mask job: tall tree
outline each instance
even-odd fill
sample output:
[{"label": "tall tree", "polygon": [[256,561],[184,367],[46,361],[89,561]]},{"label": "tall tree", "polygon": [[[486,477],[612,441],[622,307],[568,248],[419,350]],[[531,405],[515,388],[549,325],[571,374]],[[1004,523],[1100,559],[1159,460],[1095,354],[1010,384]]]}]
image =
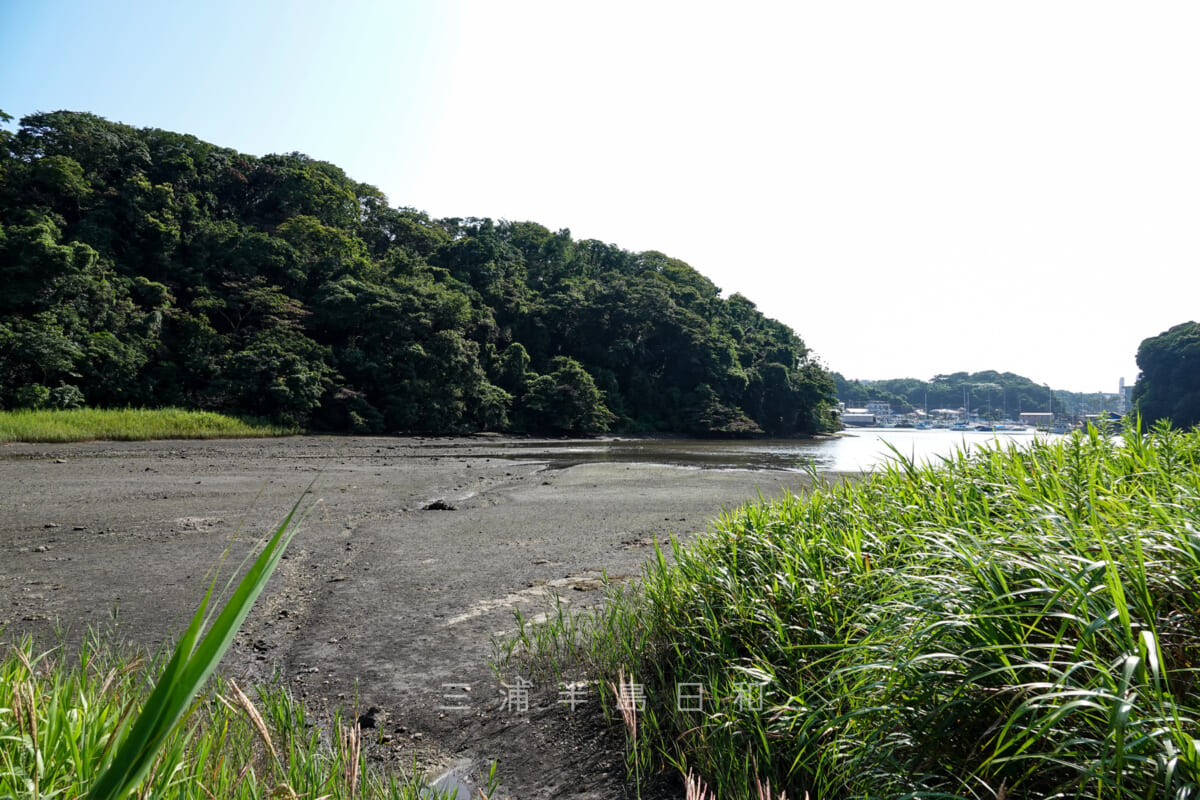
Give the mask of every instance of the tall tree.
[{"label": "tall tree", "polygon": [[1175,427],[1190,428],[1200,423],[1200,324],[1190,321],[1175,326],[1157,336],[1145,339],[1139,346],[1136,357],[1140,372],[1134,391],[1134,403],[1144,422],[1150,424],[1162,419],[1169,420]]}]

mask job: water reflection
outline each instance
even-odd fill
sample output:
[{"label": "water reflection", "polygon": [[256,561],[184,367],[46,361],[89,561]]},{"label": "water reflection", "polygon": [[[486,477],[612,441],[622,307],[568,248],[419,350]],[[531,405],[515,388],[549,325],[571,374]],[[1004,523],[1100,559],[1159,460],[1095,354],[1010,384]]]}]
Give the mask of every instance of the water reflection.
[{"label": "water reflection", "polygon": [[735,469],[804,471],[811,466],[819,471],[860,472],[869,470],[895,455],[889,444],[905,456],[919,462],[936,462],[959,449],[973,450],[979,447],[1027,443],[1037,436],[1053,436],[1048,434],[906,429],[856,429],[836,437],[813,440],[776,440],[730,441],[651,439],[510,443],[505,448],[508,457],[548,462],[553,470],[581,464],[603,462],[660,464],[705,469]]}]

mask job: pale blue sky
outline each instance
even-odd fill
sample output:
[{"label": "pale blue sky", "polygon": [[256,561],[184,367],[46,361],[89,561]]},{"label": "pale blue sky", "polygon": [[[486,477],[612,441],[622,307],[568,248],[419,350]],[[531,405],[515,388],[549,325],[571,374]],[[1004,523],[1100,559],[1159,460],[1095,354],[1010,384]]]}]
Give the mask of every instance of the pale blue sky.
[{"label": "pale blue sky", "polygon": [[929,377],[938,372],[995,368],[1078,391],[1115,390],[1118,377],[1134,380],[1137,343],[1179,322],[1200,317],[1200,47],[1200,4],[1189,2],[860,2],[602,2],[463,0],[440,2],[90,2],[0,0],[0,108],[17,117],[40,110],[85,110],[127,124],[176,130],[253,154],[298,151],[338,164],[354,178],[380,187],[394,203],[441,215],[530,220],[633,250],[656,249],[686,260],[729,293],[739,291],[797,331],[829,367],[854,378]]}]

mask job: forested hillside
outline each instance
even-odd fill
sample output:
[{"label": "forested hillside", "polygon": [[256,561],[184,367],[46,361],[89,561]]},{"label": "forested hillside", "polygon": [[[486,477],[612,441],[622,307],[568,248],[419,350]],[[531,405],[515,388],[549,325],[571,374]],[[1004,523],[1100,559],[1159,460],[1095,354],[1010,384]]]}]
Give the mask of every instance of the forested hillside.
[{"label": "forested hillside", "polygon": [[1115,411],[1119,404],[1115,394],[1080,393],[1051,388],[1014,373],[990,370],[972,373],[962,372],[938,375],[928,381],[909,378],[866,381],[848,380],[838,373],[833,373],[838,399],[852,407],[861,407],[870,401],[888,402],[896,413],[907,413],[916,409],[960,409],[968,405],[973,413],[989,419],[1016,419],[1021,412],[1048,412],[1053,401],[1053,413],[1069,416],[1099,413],[1106,410]]},{"label": "forested hillside", "polygon": [[689,265],[658,252],[632,252],[529,222],[431,218],[415,209],[392,207],[377,188],[349,179],[339,167],[298,154],[252,157],[181,134],[126,126],[85,113],[59,112],[27,116],[16,133],[0,132],[0,403],[1,407],[179,406],[254,415],[319,429],[361,432],[464,432],[478,430],[584,433],[608,430],[793,436],[827,427],[834,382],[789,327],[765,317],[741,295],[722,298],[717,287]]}]

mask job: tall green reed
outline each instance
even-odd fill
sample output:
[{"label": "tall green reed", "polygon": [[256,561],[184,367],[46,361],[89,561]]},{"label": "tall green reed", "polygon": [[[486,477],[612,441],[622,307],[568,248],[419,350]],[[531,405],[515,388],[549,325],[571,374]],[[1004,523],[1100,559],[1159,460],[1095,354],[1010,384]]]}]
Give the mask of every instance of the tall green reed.
[{"label": "tall green reed", "polygon": [[[898,456],[862,481],[821,483],[806,495],[750,505],[719,518],[707,534],[652,561],[640,590],[585,622],[572,622],[600,675],[609,677],[622,667],[646,683],[649,704],[638,738],[684,775],[695,769],[721,798],[752,798],[760,776],[794,796],[839,797],[1200,797],[1200,754],[1197,750],[1200,650],[1200,436],[1161,428],[1114,437],[1094,430],[1060,441],[956,454],[931,467]],[[701,710],[679,710],[673,689],[682,682],[702,685],[712,701]],[[762,691],[760,706],[740,701],[749,690]],[[547,634],[524,634],[532,645]]]},{"label": "tall green reed", "polygon": [[128,726],[121,724],[114,736],[116,746],[88,794],[89,800],[115,800],[126,795],[154,766],[163,743],[191,706],[196,694],[214,671],[268,580],[297,529],[292,524],[299,507],[299,500],[265,545],[221,608],[210,607],[218,580],[215,574],[205,595],[137,717]]}]

